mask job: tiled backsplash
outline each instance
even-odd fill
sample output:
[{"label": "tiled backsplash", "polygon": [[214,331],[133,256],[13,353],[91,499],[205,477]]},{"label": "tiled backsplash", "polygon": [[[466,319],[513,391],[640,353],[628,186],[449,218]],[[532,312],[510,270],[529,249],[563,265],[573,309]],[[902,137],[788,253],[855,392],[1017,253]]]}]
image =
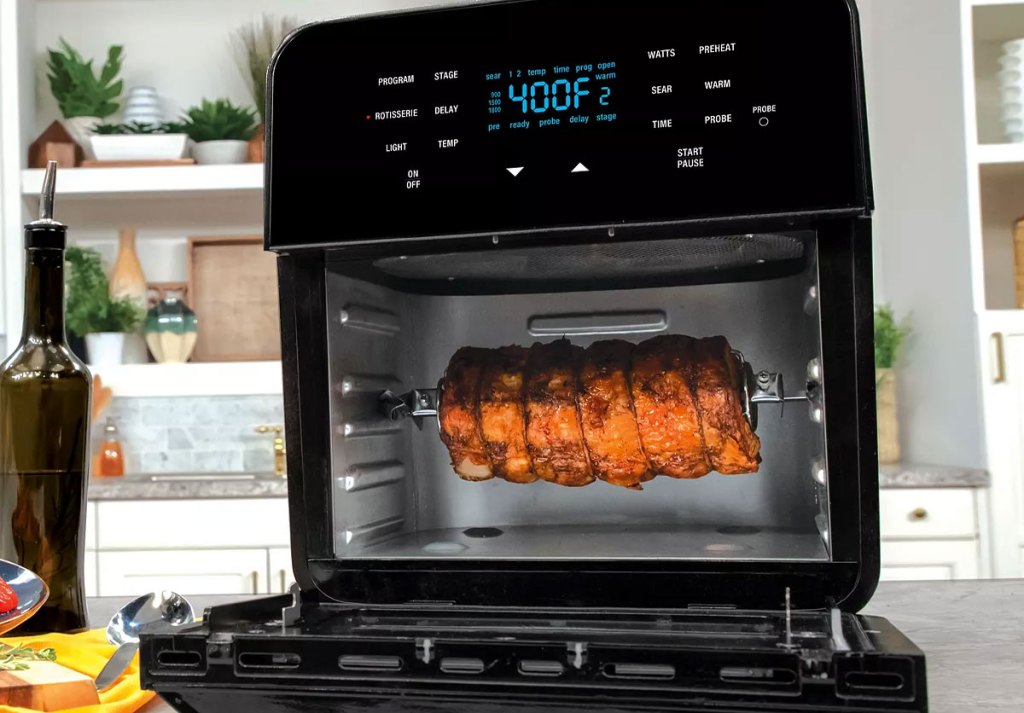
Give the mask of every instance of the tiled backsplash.
[{"label": "tiled backsplash", "polygon": [[115,398],[92,429],[94,444],[101,440],[106,419],[113,418],[118,428],[125,455],[125,473],[146,473],[243,472],[264,473],[273,471],[273,436],[256,434],[256,427],[262,425],[283,425],[283,402],[281,396],[249,396],[245,397],[147,398]]}]

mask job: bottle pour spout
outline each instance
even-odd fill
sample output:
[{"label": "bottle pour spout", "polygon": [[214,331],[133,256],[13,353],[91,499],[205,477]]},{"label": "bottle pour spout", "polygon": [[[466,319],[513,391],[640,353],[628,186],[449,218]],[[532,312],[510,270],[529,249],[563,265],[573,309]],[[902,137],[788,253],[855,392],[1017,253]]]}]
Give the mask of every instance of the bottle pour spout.
[{"label": "bottle pour spout", "polygon": [[49,160],[44,176],[40,196],[39,218],[25,225],[25,244],[27,249],[64,249],[66,242],[67,227],[53,218],[56,188],[57,162]]}]

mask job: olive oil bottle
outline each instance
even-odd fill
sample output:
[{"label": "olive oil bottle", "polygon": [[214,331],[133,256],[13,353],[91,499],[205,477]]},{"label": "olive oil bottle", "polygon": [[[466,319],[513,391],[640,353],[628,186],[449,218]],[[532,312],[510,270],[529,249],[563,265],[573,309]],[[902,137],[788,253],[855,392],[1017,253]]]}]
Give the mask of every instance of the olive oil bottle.
[{"label": "olive oil bottle", "polygon": [[51,591],[47,603],[15,633],[74,632],[88,626],[83,575],[91,380],[87,367],[66,346],[64,323],[64,255],[67,227],[52,219],[57,164],[50,162],[45,176],[40,204],[40,219],[25,226],[26,273],[23,335],[16,349],[0,367],[0,558],[16,562],[42,577]]}]

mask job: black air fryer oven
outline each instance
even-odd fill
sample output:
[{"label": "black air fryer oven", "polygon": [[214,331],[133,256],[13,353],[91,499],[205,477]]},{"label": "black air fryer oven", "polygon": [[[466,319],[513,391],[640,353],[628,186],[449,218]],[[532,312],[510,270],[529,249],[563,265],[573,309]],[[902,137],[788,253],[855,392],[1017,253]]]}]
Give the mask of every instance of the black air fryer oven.
[{"label": "black air fryer oven", "polygon": [[298,584],[291,595],[211,609],[200,626],[142,640],[143,682],[182,711],[819,711],[925,711],[923,654],[885,620],[857,615],[873,593],[879,575],[870,224],[872,206],[857,16],[851,0],[720,0],[713,2],[523,0],[458,6],[316,24],[293,33],[270,69],[266,242],[279,258],[293,560]]}]

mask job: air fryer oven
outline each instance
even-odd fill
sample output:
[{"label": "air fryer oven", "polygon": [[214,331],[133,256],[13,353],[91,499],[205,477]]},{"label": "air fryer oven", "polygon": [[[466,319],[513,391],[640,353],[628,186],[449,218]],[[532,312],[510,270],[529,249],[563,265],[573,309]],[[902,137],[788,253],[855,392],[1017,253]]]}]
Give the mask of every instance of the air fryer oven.
[{"label": "air fryer oven", "polygon": [[[212,710],[242,697],[251,710],[436,711],[709,710],[926,711],[924,661],[920,651],[883,620],[856,616],[872,595],[879,574],[870,233],[871,193],[856,12],[850,0],[733,0],[711,3],[512,0],[315,24],[295,32],[277,52],[268,83],[267,248],[278,253],[293,561],[298,583],[289,596],[212,609],[192,630],[143,637],[143,681],[183,711]],[[728,339],[729,348],[708,362],[730,375],[720,394],[741,430],[755,429],[761,446],[735,474],[686,479],[662,477],[620,488],[599,472],[596,449],[624,445],[626,436],[586,442],[586,467],[602,476],[584,487],[514,480],[499,469],[503,452],[488,450],[487,479],[456,457],[449,409],[462,409],[468,440],[485,440],[482,376],[466,377],[468,401],[457,403],[457,352],[491,356],[566,341],[586,355],[617,339],[629,355],[662,335]],[[571,406],[587,439],[613,412],[583,412],[588,379],[580,356],[570,368]],[[640,423],[633,361],[620,372],[619,411]],[[515,412],[528,409],[528,365],[504,379]],[[525,439],[530,419],[522,413],[500,424]],[[337,139],[309,141],[328,116]],[[701,450],[715,424],[700,406]],[[704,384],[690,379],[687,393],[699,400]]]}]

